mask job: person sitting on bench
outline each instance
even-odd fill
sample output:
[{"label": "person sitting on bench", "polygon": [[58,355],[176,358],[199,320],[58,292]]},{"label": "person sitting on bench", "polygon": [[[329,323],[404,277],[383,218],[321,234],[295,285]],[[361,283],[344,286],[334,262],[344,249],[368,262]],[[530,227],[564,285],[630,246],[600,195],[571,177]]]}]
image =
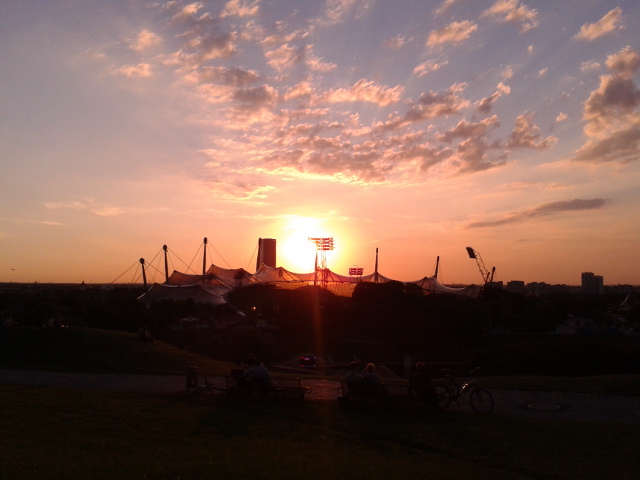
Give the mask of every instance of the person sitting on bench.
[{"label": "person sitting on bench", "polygon": [[272,387],[272,381],[271,376],[269,371],[262,362],[259,363],[248,368],[245,372],[245,376],[249,381],[254,383],[258,388],[261,396],[266,397],[269,393]]},{"label": "person sitting on bench", "polygon": [[415,391],[417,398],[421,401],[427,402],[435,407],[438,403],[435,391],[435,388],[430,378],[427,374],[425,364],[422,362],[417,362],[415,372],[410,379],[409,383],[412,390]]},{"label": "person sitting on bench", "polygon": [[384,385],[380,377],[376,372],[376,366],[372,363],[368,363],[365,369],[365,372],[363,376],[363,383],[368,386],[368,390],[374,396],[378,396],[383,397],[385,392]]}]

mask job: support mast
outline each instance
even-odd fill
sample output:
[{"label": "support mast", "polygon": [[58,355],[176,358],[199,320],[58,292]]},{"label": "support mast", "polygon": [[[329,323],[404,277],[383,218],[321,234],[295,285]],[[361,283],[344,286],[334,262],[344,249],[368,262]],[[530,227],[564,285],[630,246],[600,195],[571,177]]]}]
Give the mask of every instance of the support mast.
[{"label": "support mast", "polygon": [[203,266],[202,271],[203,276],[206,272],[206,252],[208,240],[207,237],[204,237],[204,241],[203,239],[204,245]]},{"label": "support mast", "polygon": [[168,263],[167,256],[167,252],[168,248],[166,244],[164,246],[163,244],[164,258],[165,278],[165,283],[167,283],[169,282]]},{"label": "support mast", "polygon": [[378,284],[378,248],[376,248],[375,266],[374,273],[374,283]]},{"label": "support mast", "polygon": [[140,258],[139,262],[140,262],[142,269],[143,282],[145,290],[147,290],[147,281],[145,267],[145,262],[144,258]]}]

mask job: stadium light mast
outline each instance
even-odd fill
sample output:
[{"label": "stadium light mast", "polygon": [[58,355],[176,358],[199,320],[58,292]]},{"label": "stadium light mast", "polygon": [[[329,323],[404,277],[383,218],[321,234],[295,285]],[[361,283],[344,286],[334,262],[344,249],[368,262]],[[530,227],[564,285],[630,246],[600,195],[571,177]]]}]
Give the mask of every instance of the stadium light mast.
[{"label": "stadium light mast", "polygon": [[308,240],[316,245],[315,265],[314,272],[314,286],[317,286],[318,280],[318,260],[320,256],[321,285],[322,287],[326,288],[328,280],[328,271],[326,263],[326,252],[334,249],[334,241],[333,237],[309,237]]},{"label": "stadium light mast", "polygon": [[495,266],[490,273],[487,268],[486,268],[480,254],[471,247],[466,247],[467,252],[469,257],[470,258],[475,260],[483,279],[485,285],[489,283],[493,282],[493,279],[495,271]]}]

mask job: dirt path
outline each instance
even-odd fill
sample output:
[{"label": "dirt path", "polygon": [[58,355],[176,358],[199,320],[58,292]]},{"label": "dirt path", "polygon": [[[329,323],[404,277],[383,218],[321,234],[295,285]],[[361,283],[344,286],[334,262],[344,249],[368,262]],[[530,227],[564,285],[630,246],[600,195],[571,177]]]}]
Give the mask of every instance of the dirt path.
[{"label": "dirt path", "polygon": [[[533,392],[496,390],[492,391],[495,401],[494,414],[540,418],[554,418],[586,421],[615,422],[640,424],[640,398],[636,397],[613,396],[551,392]],[[56,372],[0,370],[0,384],[23,384],[53,386],[69,388],[96,389],[145,392],[186,392],[186,376],[91,374],[83,374]],[[302,379],[303,385],[312,387],[308,400],[327,400],[334,401],[340,395],[339,382],[320,379]],[[451,405],[447,411],[472,411],[464,397],[459,406]]]}]

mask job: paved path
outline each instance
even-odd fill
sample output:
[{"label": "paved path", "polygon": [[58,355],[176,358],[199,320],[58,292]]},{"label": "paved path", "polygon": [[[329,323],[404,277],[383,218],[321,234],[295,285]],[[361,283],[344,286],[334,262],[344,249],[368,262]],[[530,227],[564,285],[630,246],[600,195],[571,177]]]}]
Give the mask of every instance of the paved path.
[{"label": "paved path", "polygon": [[[495,401],[494,414],[537,418],[557,418],[587,421],[616,422],[640,424],[640,398],[634,397],[579,394],[556,392],[535,392],[492,390]],[[186,392],[186,376],[92,374],[84,374],[55,372],[0,370],[0,383],[53,386],[69,388],[98,389],[145,392]],[[307,378],[302,380],[303,385],[311,387],[310,400],[335,400],[340,394],[338,382],[328,380]],[[472,411],[464,397],[459,406],[453,405],[449,407],[449,411]]]},{"label": "paved path", "polygon": [[159,391],[164,392],[186,391],[186,376],[139,375],[99,374],[87,374],[59,372],[0,370],[0,383],[8,383],[53,386],[68,388],[96,389],[149,392]]},{"label": "paved path", "polygon": [[[491,390],[495,401],[494,414],[531,417],[536,418],[558,418],[591,421],[616,422],[640,424],[640,398],[636,397],[596,395],[555,392],[538,392],[499,390]],[[334,400],[339,393],[339,383],[326,380],[315,380],[307,379],[302,382],[312,387],[312,393],[310,399],[325,399]],[[446,411],[472,411],[469,405],[467,395],[461,399],[459,405],[452,404]]]}]

